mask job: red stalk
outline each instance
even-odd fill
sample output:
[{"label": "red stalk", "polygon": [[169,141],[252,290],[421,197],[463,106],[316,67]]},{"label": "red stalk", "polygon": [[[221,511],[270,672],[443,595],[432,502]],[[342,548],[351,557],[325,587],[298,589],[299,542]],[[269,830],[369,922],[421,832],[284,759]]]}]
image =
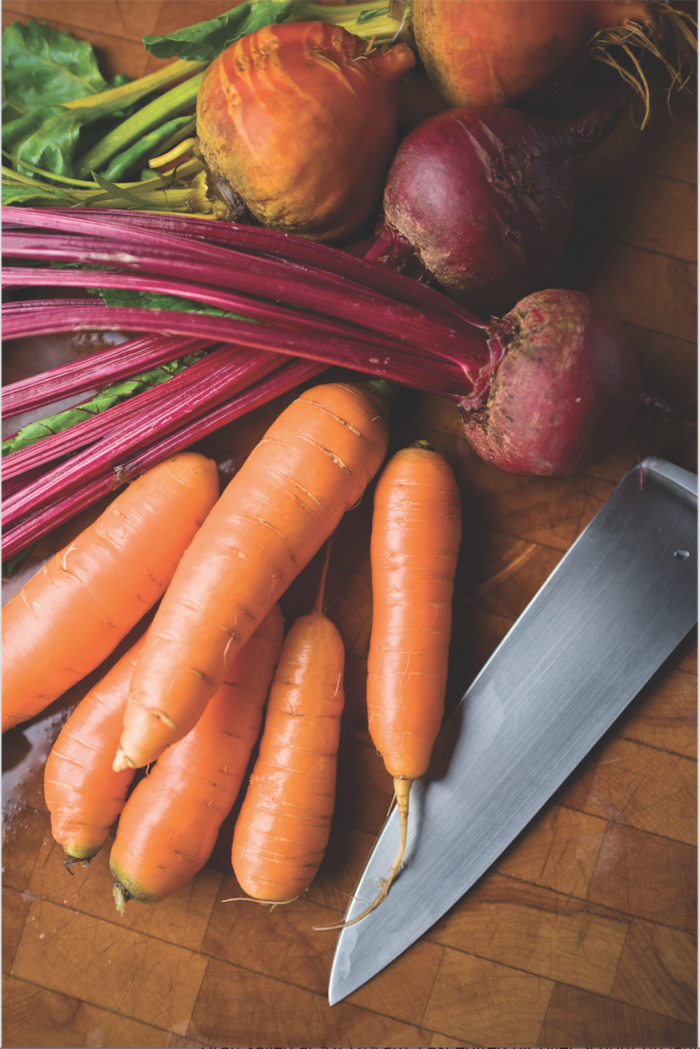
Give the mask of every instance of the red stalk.
[{"label": "red stalk", "polygon": [[256,324],[203,314],[180,313],[176,311],[121,307],[105,307],[101,313],[92,307],[84,311],[76,310],[67,317],[55,313],[25,324],[20,316],[9,319],[4,324],[5,338],[14,338],[29,334],[48,334],[62,331],[103,330],[151,331],[174,335],[207,337],[211,342],[227,342],[246,347],[315,360],[328,366],[335,365],[370,374],[407,386],[433,392],[460,402],[472,388],[458,364],[438,363],[426,357],[413,356],[406,347],[404,355],[400,360],[397,354],[374,356],[365,343],[302,334],[277,326]]},{"label": "red stalk", "polygon": [[349,336],[355,340],[359,339],[374,353],[417,353],[417,349],[394,339],[372,334],[371,339],[367,330],[342,321],[331,321],[245,295],[230,293],[210,285],[169,278],[161,278],[142,273],[135,274],[97,270],[64,270],[17,267],[3,267],[2,282],[3,287],[56,286],[80,286],[113,289],[132,289],[136,292],[157,292],[200,301],[204,304],[233,313],[244,313],[253,320],[267,324],[275,322],[294,330],[341,338]]},{"label": "red stalk", "polygon": [[[374,334],[379,333],[409,344],[431,355],[461,357],[467,374],[473,374],[488,358],[483,326],[464,325],[458,329],[453,322],[373,293],[361,287],[321,273],[312,281],[287,263],[172,237],[154,237],[156,243],[142,251],[131,245],[127,248],[120,242],[64,235],[49,237],[8,231],[3,238],[3,256],[9,257],[69,262],[92,266],[112,266],[156,275],[190,279],[195,272],[197,282],[276,300],[348,321]],[[14,286],[22,286],[18,278]]]},{"label": "red stalk", "polygon": [[11,229],[14,221],[10,214],[13,210],[21,213],[15,225],[115,237],[123,241],[125,229],[129,229],[129,242],[141,242],[150,247],[158,240],[173,234],[210,245],[214,244],[294,264],[298,272],[306,273],[311,280],[320,275],[340,277],[403,303],[483,329],[485,325],[482,319],[456,304],[434,289],[411,282],[383,267],[334,248],[298,236],[260,227],[214,222],[187,216],[113,210],[83,214],[71,209],[52,209],[48,211],[32,208],[5,208],[2,212]]},{"label": "red stalk", "polygon": [[[141,409],[137,416],[106,436],[99,442],[74,456],[6,500],[3,511],[3,526],[8,527],[30,513],[117,464],[127,448],[132,452],[147,447],[155,436],[163,436],[178,427],[184,417],[200,415],[279,367],[284,362],[280,357],[228,347],[222,347],[172,378],[167,383],[147,391],[138,398]],[[155,401],[155,411],[149,411]]]},{"label": "red stalk", "polygon": [[81,449],[100,440],[111,432],[143,414],[144,410],[154,413],[166,407],[171,397],[177,396],[184,379],[173,388],[171,378],[136,397],[127,400],[71,426],[67,429],[45,437],[31,445],[17,450],[6,456],[3,461],[3,490],[6,497],[10,493],[5,487],[8,481],[53,460],[71,455]]},{"label": "red stalk", "polygon": [[[51,404],[64,397],[98,388],[119,379],[129,377],[144,370],[206,348],[210,344],[204,340],[174,340],[158,336],[145,336],[99,351],[87,358],[77,360],[4,387],[2,395],[2,417],[7,418],[25,411]],[[75,309],[86,304],[90,300],[56,300],[55,303],[44,301],[33,304],[43,311]]]},{"label": "red stalk", "polygon": [[74,488],[65,496],[60,497],[25,518],[3,535],[3,557],[8,559],[94,503],[100,498],[113,492],[122,484],[133,479],[145,470],[169,455],[186,448],[227,424],[321,373],[325,366],[309,361],[292,361],[286,363],[270,376],[254,384],[230,400],[122,461],[115,467]]}]

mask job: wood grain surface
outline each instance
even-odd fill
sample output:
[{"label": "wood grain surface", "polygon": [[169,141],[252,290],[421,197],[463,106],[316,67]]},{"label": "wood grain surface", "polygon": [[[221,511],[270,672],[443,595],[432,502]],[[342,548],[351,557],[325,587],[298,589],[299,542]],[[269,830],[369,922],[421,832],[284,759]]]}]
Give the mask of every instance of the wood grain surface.
[{"label": "wood grain surface", "polygon": [[[222,901],[240,894],[229,862],[233,817],[228,817],[208,866],[182,892],[153,907],[130,903],[121,919],[112,901],[108,843],[89,867],[67,872],[52,836],[43,791],[43,768],[50,746],[73,706],[104,671],[98,671],[34,720],[8,733],[3,740],[3,1046],[316,1046],[696,1046],[697,645],[694,633],[685,640],[539,815],[468,894],[400,958],[344,1001],[330,1008],[326,991],[337,934],[312,929],[339,920],[390,806],[393,786],[367,734],[364,689],[371,614],[369,563],[370,492],[342,522],[334,543],[327,584],[328,613],[341,631],[347,650],[347,701],[341,742],[337,804],[329,849],[316,879],[302,900],[274,909]],[[550,286],[579,288],[607,306],[624,322],[638,353],[645,381],[679,405],[696,401],[696,114],[692,100],[677,100],[671,116],[657,91],[651,123],[641,132],[629,112],[583,164],[574,231]],[[604,460],[586,472],[565,478],[531,479],[500,474],[477,458],[464,440],[453,403],[404,391],[392,415],[392,449],[423,436],[450,459],[460,481],[465,527],[457,581],[448,703],[455,702],[547,576],[640,453],[652,451],[696,471],[696,430],[684,424],[638,428]],[[122,70],[134,78],[162,64],[143,51],[141,35],[167,31],[227,10],[231,2],[171,0],[4,0],[2,25],[34,17],[93,42],[107,78]],[[203,447],[230,477],[290,395],[215,434]],[[4,382],[47,367],[67,352],[67,340],[6,346]],[[287,623],[310,609],[321,566],[316,557],[286,594],[282,606]],[[41,543],[20,581],[89,519],[85,516]],[[3,602],[20,584],[4,583]]]}]

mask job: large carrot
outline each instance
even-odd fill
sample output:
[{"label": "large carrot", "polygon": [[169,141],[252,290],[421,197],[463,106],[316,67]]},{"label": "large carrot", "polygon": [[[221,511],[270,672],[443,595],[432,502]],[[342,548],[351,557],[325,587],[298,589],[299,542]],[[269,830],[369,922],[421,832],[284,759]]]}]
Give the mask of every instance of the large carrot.
[{"label": "large carrot", "polygon": [[2,731],[31,718],[102,662],[164,592],[183,553],[219,496],[219,481],[215,463],[196,453],[186,452],[171,457],[142,475],[114,500],[102,515],[73,541],[45,564],[3,610]]},{"label": "large carrot", "polygon": [[379,478],[375,492],[371,542],[373,617],[368,660],[367,691],[368,723],[370,735],[393,779],[400,820],[400,842],[397,857],[379,895],[352,924],[374,909],[386,896],[402,862],[406,843],[409,797],[412,782],[427,771],[433,747],[443,716],[451,632],[453,587],[461,536],[461,501],[454,473],[448,461],[422,441],[393,455]]},{"label": "large carrot", "polygon": [[120,913],[129,899],[151,904],[163,899],[184,886],[206,863],[214,847],[219,830],[235,801],[261,728],[263,708],[282,646],[284,623],[278,604],[274,606],[235,659],[230,677],[213,696],[195,727],[180,741],[168,748],[132,793],[122,813],[109,860],[114,879],[113,893]]},{"label": "large carrot", "polygon": [[62,729],[47,759],[44,776],[44,796],[51,815],[51,828],[54,839],[64,848],[66,868],[75,863],[87,865],[103,846],[109,835],[110,828],[123,809],[134,774],[132,768],[115,773],[111,766],[121,727],[132,674],[145,640],[145,633],[85,696],[77,706]]},{"label": "large carrot", "polygon": [[272,686],[259,753],[235,827],[232,846],[232,865],[239,883],[249,897],[260,902],[279,903],[290,902],[306,889],[315,876],[327,846],[335,800],[337,756],[344,699],[344,646],[336,626],[321,612],[327,559],[313,612],[296,620],[286,637]]},{"label": "large carrot", "polygon": [[385,383],[363,384],[327,383],[305,391],[277,418],[235,476],[186,553],[159,608],[132,683],[115,769],[146,765],[193,727],[239,650],[274,603],[332,533],[345,511],[357,502],[385,456],[388,437],[387,409],[375,391]]}]

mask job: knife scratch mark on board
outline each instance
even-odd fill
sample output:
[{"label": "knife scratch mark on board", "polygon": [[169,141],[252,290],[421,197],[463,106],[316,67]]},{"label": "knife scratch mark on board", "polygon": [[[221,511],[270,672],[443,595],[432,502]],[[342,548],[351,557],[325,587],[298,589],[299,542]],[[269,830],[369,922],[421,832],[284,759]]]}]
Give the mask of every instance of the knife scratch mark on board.
[{"label": "knife scratch mark on board", "polygon": [[483,596],[496,586],[505,580],[532,557],[537,548],[537,544],[529,544],[525,549],[502,568],[488,577],[484,582],[471,592],[472,597],[479,597]]}]

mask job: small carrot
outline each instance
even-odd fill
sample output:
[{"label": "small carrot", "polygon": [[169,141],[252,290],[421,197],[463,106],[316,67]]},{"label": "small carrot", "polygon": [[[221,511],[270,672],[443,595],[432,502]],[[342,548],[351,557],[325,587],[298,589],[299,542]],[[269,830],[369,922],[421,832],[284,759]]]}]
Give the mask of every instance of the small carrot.
[{"label": "small carrot", "polygon": [[180,559],[218,497],[219,485],[216,463],[194,452],[184,452],[169,458],[143,474],[119,495],[96,521],[38,571],[3,610],[2,732],[36,715],[89,672],[98,667],[164,592]]},{"label": "small carrot", "polygon": [[322,612],[327,558],[313,612],[296,620],[287,635],[271,689],[260,749],[235,827],[232,846],[232,866],[240,885],[250,898],[262,903],[289,903],[308,887],[316,873],[327,847],[335,800],[337,755],[344,698],[344,646],[337,628]]},{"label": "small carrot", "polygon": [[356,503],[383,461],[388,441],[387,411],[378,394],[387,385],[380,381],[364,384],[326,383],[307,390],[280,414],[234,477],[183,558],[154,619],[147,643],[133,680],[114,769],[142,766],[156,759],[169,744],[184,736],[194,725],[239,650],[267,612],[334,530],[344,512]]},{"label": "small carrot", "polygon": [[53,746],[46,763],[44,777],[44,797],[51,816],[52,837],[64,848],[66,868],[78,862],[86,866],[102,847],[107,839],[112,825],[122,811],[135,771],[131,769],[114,772],[111,766],[123,719],[123,713],[134,668],[145,640],[145,633],[85,696],[77,706],[62,729]]},{"label": "small carrot", "polygon": [[214,847],[220,827],[235,802],[261,728],[263,708],[282,646],[284,623],[278,604],[274,606],[235,659],[230,677],[212,697],[195,727],[180,741],[168,748],[131,794],[122,813],[110,857],[110,867],[115,879],[113,891],[118,910],[122,913],[129,898],[145,903],[155,903],[180,889],[205,865]]},{"label": "small carrot", "polygon": [[384,900],[402,863],[406,844],[410,789],[413,781],[427,771],[434,743],[443,717],[451,632],[453,588],[462,530],[460,494],[453,471],[447,460],[422,441],[393,455],[379,478],[375,492],[370,552],[372,577],[373,615],[368,661],[367,698],[369,733],[393,779],[400,820],[400,843],[396,860],[376,899],[348,925],[356,923]]}]

